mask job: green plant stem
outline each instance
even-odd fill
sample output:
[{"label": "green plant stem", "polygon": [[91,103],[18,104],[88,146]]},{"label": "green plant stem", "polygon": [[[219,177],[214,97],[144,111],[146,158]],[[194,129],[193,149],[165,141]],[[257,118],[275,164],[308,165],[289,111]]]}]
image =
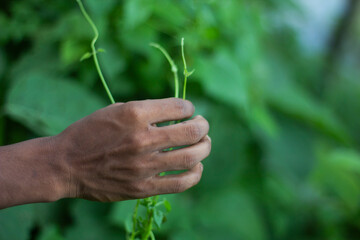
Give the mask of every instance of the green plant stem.
[{"label": "green plant stem", "polygon": [[83,4],[81,0],[76,0],[80,8],[82,13],[93,30],[95,35],[91,43],[92,54],[96,68],[97,71],[104,87],[109,98],[112,104],[116,103],[115,102],[113,97],[106,82],[101,69],[99,63],[97,56],[97,50],[95,46],[99,36],[99,34],[98,30],[96,26],[90,17],[85,9]]},{"label": "green plant stem", "polygon": [[184,38],[182,38],[181,41],[181,49],[182,57],[184,68],[184,77],[183,94],[183,100],[187,99],[186,98],[187,81],[188,76],[189,76],[192,74],[188,72],[187,67],[185,56],[184,49]]},{"label": "green plant stem", "polygon": [[147,226],[142,238],[142,240],[148,240],[148,239],[150,236],[152,232],[152,227],[154,219],[154,209],[148,209],[148,213],[149,217]]},{"label": "green plant stem", "polygon": [[132,218],[133,222],[133,226],[131,227],[133,227],[132,232],[130,239],[130,240],[134,240],[136,236],[136,232],[137,218],[138,209],[140,205],[140,199],[138,199],[136,204]]},{"label": "green plant stem", "polygon": [[175,92],[174,97],[177,98],[179,97],[179,82],[178,73],[178,69],[176,65],[166,50],[160,45],[156,43],[150,43],[150,47],[151,46],[160,50],[166,58],[168,61],[171,67],[171,71],[173,72],[174,78],[175,88]]},{"label": "green plant stem", "polygon": [[153,196],[152,199],[152,208],[149,208],[147,209],[148,213],[148,224],[145,232],[143,236],[142,240],[147,240],[150,236],[151,240],[153,238],[152,236],[154,235],[152,231],[153,227],[154,217],[154,209],[156,206],[159,199],[159,196]]}]

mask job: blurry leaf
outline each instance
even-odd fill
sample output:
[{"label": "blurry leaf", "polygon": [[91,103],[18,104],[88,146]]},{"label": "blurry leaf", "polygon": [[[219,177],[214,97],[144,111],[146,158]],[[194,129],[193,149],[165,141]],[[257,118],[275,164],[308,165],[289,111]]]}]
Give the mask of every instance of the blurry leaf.
[{"label": "blurry leaf", "polygon": [[360,116],[360,83],[357,77],[360,74],[353,74],[349,71],[346,70],[346,74],[353,75],[350,79],[346,78],[335,80],[333,85],[331,84],[330,88],[327,92],[328,105],[332,106],[335,109],[337,117],[343,121],[345,126],[349,131],[352,137],[356,139],[358,145],[360,142],[360,125],[357,117],[353,116]]},{"label": "blurry leaf", "polygon": [[160,229],[164,219],[164,213],[160,210],[155,208],[154,211],[154,221],[158,229]]},{"label": "blurry leaf", "polygon": [[210,194],[204,194],[196,207],[198,222],[207,230],[202,233],[202,239],[214,240],[221,239],[236,239],[259,240],[267,239],[266,236],[265,226],[262,220],[259,210],[250,197],[244,192],[233,189],[226,190],[214,192]]},{"label": "blurry leaf", "polygon": [[[226,185],[236,182],[242,171],[246,165],[246,162],[244,158],[248,139],[248,132],[242,124],[236,112],[233,108],[227,107],[222,104],[216,103],[212,104],[204,99],[191,99],[196,107],[196,111],[195,115],[203,115],[208,121],[210,125],[209,135],[212,140],[212,151],[208,158],[203,161],[204,167],[203,177],[197,188],[201,189],[204,191],[212,191],[215,189],[222,188]],[[219,181],[219,176],[221,176],[221,181]],[[222,167],[218,167],[220,163]]]},{"label": "blurry leaf", "polygon": [[18,121],[22,123],[37,133],[43,135],[54,135],[59,133],[71,124],[84,117],[105,106],[105,103],[93,94],[80,86],[75,82],[64,79],[58,79],[48,76],[34,73],[16,81],[12,86],[8,94],[5,107],[6,113]]},{"label": "blurry leaf", "polygon": [[77,200],[71,209],[71,213],[73,217],[74,223],[66,230],[65,234],[66,240],[79,240],[77,239],[96,240],[102,239],[111,240],[116,240],[120,239],[124,236],[124,232],[120,231],[116,228],[111,227],[107,218],[110,208],[109,204],[93,202],[81,200]]},{"label": "blurry leaf", "polygon": [[167,22],[168,24],[160,26],[157,26],[163,30],[166,30],[166,28],[174,28],[172,29],[179,27],[184,26],[189,19],[189,18],[181,7],[181,4],[177,4],[176,2],[172,1],[170,1],[154,0],[153,7],[153,14],[159,17],[160,20],[159,23]]},{"label": "blurry leaf", "polygon": [[107,14],[109,14],[113,9],[116,5],[120,4],[118,1],[114,0],[109,0],[102,2],[101,0],[101,2],[97,0],[86,0],[86,6],[89,10],[91,14],[92,15],[96,18],[105,18]]},{"label": "blurry leaf", "polygon": [[268,171],[278,174],[288,181],[293,182],[293,183],[298,181],[303,182],[311,171],[315,157],[314,147],[315,141],[315,136],[313,132],[306,128],[302,127],[302,125],[296,121],[292,121],[284,117],[278,117],[277,120],[279,128],[276,136],[263,136],[262,146],[263,152],[263,160]]},{"label": "blurry leaf", "polygon": [[128,200],[130,201],[125,201],[117,202],[112,205],[112,210],[111,210],[109,218],[111,223],[115,225],[120,227],[124,227],[125,223],[127,223],[130,218],[131,225],[132,227],[132,221],[131,219],[133,211],[135,207],[136,203],[137,200]]},{"label": "blurry leaf", "polygon": [[46,226],[41,232],[39,238],[38,236],[37,240],[64,240],[64,239],[61,234],[59,228],[53,225],[49,225],[51,226]]},{"label": "blurry leaf", "polygon": [[169,201],[165,199],[164,201],[164,205],[167,211],[170,212],[172,208],[170,202]]},{"label": "blurry leaf", "polygon": [[125,28],[134,28],[139,25],[144,23],[150,15],[152,10],[152,5],[149,0],[144,1],[142,0],[127,0],[125,1],[124,10],[124,24]]},{"label": "blurry leaf", "polygon": [[69,39],[62,43],[61,48],[61,58],[63,63],[65,64],[69,64],[77,62],[81,58],[81,61],[91,57],[92,53],[85,53],[82,57],[81,56],[83,52],[87,50],[86,46],[77,41],[72,39]]},{"label": "blurry leaf", "polygon": [[275,120],[272,116],[270,112],[265,106],[261,106],[259,103],[258,105],[254,105],[250,107],[249,108],[250,115],[249,120],[251,121],[250,124],[255,128],[257,128],[253,130],[258,131],[262,131],[270,136],[274,137],[278,134],[279,130],[279,126],[277,124]]},{"label": "blurry leaf", "polygon": [[196,64],[197,72],[196,76],[209,96],[233,106],[237,109],[246,109],[248,104],[248,86],[246,81],[235,60],[230,53],[225,50],[219,50],[214,56],[199,58]]},{"label": "blurry leaf", "polygon": [[167,216],[166,220],[166,224],[162,225],[161,232],[164,233],[171,233],[171,235],[175,235],[175,232],[183,232],[181,231],[190,232],[194,232],[192,228],[194,218],[198,217],[193,213],[194,205],[192,197],[185,193],[183,194],[177,194],[167,195],[166,198],[172,203],[173,207],[171,213]]},{"label": "blurry leaf", "polygon": [[91,56],[92,58],[92,53],[88,52],[86,53],[81,57],[80,61],[83,61],[90,58]]},{"label": "blurry leaf", "polygon": [[3,52],[0,48],[0,82],[2,78],[6,68],[6,60]]},{"label": "blurry leaf", "polygon": [[294,118],[298,119],[333,138],[341,142],[349,144],[350,140],[349,136],[344,127],[330,109],[316,101],[299,87],[295,88],[290,82],[286,84],[279,84],[275,89],[272,85],[268,90],[269,96],[269,101],[272,107]]},{"label": "blurry leaf", "polygon": [[[126,48],[128,50],[134,53],[142,54],[146,53],[150,51],[149,48],[148,44],[155,41],[156,37],[156,32],[148,27],[143,26],[141,27],[140,27],[135,30],[125,30],[125,32],[121,35],[118,37],[121,39],[122,43]],[[119,25],[120,28],[123,25]]]},{"label": "blurry leaf", "polygon": [[0,240],[27,240],[34,225],[34,221],[35,213],[32,205],[23,205],[25,206],[11,207],[13,208],[4,209],[0,211]]},{"label": "blurry leaf", "polygon": [[[43,45],[23,55],[16,63],[11,69],[11,73],[9,77],[13,83],[18,79],[25,78],[33,74],[50,75],[52,76],[60,74],[62,67],[62,65],[57,56],[56,52],[51,47],[47,45]],[[34,89],[37,86],[33,86]],[[75,60],[78,62],[78,59]],[[80,59],[81,53],[79,57]]]},{"label": "blurry leaf", "polygon": [[124,226],[125,226],[125,229],[127,233],[131,233],[133,228],[133,220],[131,215],[130,213],[126,219]]},{"label": "blurry leaf", "polygon": [[334,193],[344,205],[352,211],[355,211],[358,207],[360,196],[360,188],[359,184],[360,178],[360,154],[352,150],[340,149],[331,151],[321,148],[319,154],[319,159],[314,169],[312,176],[313,181],[320,191],[326,193],[330,198]]},{"label": "blurry leaf", "polygon": [[[91,28],[87,26],[86,20],[84,18],[78,10],[78,7],[75,1],[72,3],[73,11],[69,11],[65,12],[59,20],[55,29],[54,28],[55,33],[54,33],[59,40],[67,42],[67,41],[74,42],[74,41],[78,42],[81,40],[86,39],[90,42],[93,37],[93,32]],[[86,1],[85,5],[87,5],[88,1]],[[88,47],[88,44],[85,45]]]},{"label": "blurry leaf", "polygon": [[101,63],[101,67],[103,68],[105,76],[109,79],[108,83],[119,80],[117,78],[120,73],[124,71],[126,64],[123,57],[119,53],[117,48],[115,44],[111,43],[106,43],[106,42],[101,44],[106,50],[107,48],[106,54],[102,54],[98,55],[99,60]]}]

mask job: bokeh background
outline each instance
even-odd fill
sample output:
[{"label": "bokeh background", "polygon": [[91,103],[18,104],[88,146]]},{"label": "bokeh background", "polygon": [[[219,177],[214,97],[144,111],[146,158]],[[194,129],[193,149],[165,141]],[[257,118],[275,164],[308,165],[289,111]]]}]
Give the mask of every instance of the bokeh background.
[{"label": "bokeh background", "polygon": [[[205,116],[210,123],[213,148],[211,156],[206,160],[203,178],[199,185],[187,192],[167,197],[174,207],[160,232],[156,232],[157,239],[181,240],[188,239],[264,240],[315,239],[339,240],[360,238],[360,66],[360,5],[358,0],[262,0],[84,0],[85,5],[98,26],[101,36],[97,46],[106,49],[99,57],[109,85],[117,101],[171,97],[174,89],[171,71],[164,57],[156,50],[148,46],[150,42],[160,43],[171,53],[181,69],[180,38],[185,37],[188,66],[197,70],[188,82],[188,97],[196,106],[196,112]],[[80,62],[81,55],[90,50],[90,42],[93,34],[80,12],[75,0],[2,0],[0,10],[0,146],[42,136],[55,135],[72,123],[109,103],[91,60]],[[0,211],[0,240],[101,240],[124,239],[124,222],[132,211],[133,201],[103,204],[82,200],[62,200],[56,203],[26,205]]]}]

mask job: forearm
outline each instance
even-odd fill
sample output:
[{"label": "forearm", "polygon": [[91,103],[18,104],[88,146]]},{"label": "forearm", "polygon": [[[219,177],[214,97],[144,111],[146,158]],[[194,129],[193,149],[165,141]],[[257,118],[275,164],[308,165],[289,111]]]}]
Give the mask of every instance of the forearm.
[{"label": "forearm", "polygon": [[[23,204],[55,201],[62,198],[81,198],[104,202],[120,201],[129,199],[144,198],[156,195],[182,192],[198,183],[201,177],[203,166],[200,162],[207,157],[211,149],[211,142],[207,135],[209,128],[208,122],[202,116],[197,116],[187,121],[169,126],[158,127],[157,123],[190,118],[194,112],[194,107],[190,102],[178,99],[170,99],[138,101],[113,104],[94,113],[74,123],[60,134],[54,137],[40,138],[8,146],[0,147],[0,209]],[[161,172],[188,170],[180,174],[159,175]],[[162,151],[166,149],[183,146],[187,146],[173,151]]]},{"label": "forearm", "polygon": [[42,202],[48,202],[55,201],[63,197],[64,189],[64,180],[66,176],[63,176],[66,171],[59,160],[60,156],[55,149],[53,137],[40,138],[27,141],[12,145],[0,147],[0,209],[22,204]]}]

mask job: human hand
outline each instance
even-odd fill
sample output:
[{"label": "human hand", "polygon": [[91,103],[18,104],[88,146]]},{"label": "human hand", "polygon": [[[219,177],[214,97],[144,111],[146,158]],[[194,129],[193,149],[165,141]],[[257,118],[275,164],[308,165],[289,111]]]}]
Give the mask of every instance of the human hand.
[{"label": "human hand", "polygon": [[[64,189],[64,197],[71,198],[81,198],[98,201],[106,202],[149,197],[155,195],[181,192],[197,184],[201,178],[203,167],[201,161],[209,155],[211,148],[211,142],[208,136],[209,124],[203,117],[197,116],[190,120],[168,126],[156,127],[157,123],[190,118],[194,112],[194,107],[189,101],[173,98],[168,99],[137,101],[125,103],[118,103],[99,110],[73,124],[60,134],[54,137],[55,144],[61,148],[60,154],[67,177]],[[189,170],[180,174],[174,175],[159,176],[159,173],[176,170]],[[171,151],[162,151],[169,148],[187,146],[183,148]]]}]

